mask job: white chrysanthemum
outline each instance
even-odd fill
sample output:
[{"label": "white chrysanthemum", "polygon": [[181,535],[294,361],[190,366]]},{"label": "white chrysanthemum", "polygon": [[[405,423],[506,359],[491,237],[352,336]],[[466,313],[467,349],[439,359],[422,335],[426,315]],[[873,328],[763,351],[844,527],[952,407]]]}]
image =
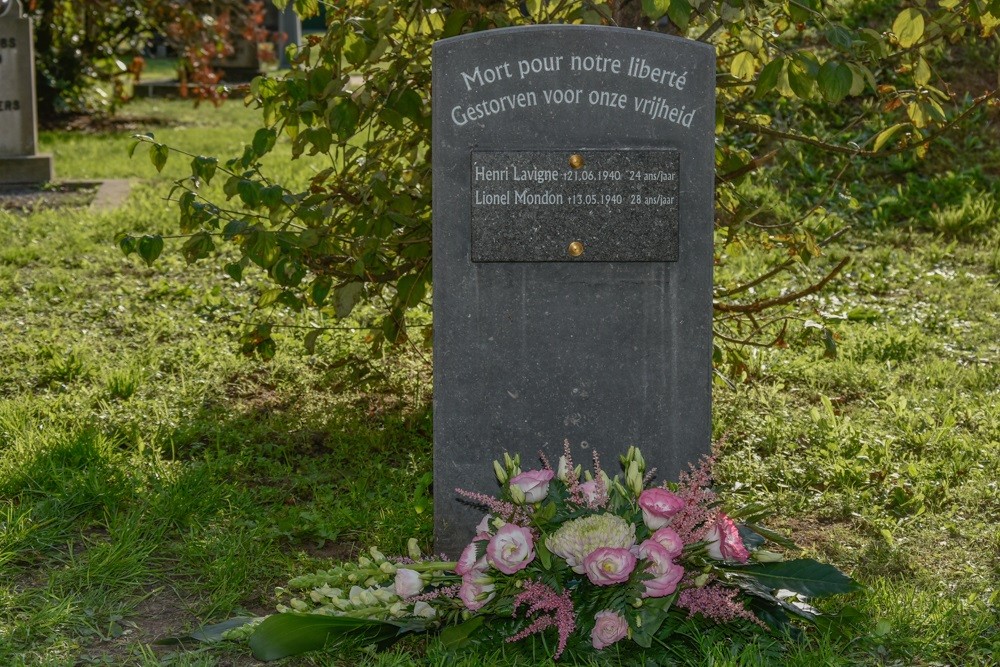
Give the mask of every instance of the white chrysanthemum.
[{"label": "white chrysanthemum", "polygon": [[624,519],[614,514],[602,514],[583,517],[566,523],[544,542],[549,551],[565,559],[574,572],[581,574],[585,572],[583,565],[584,558],[598,548],[607,547],[628,549],[635,545],[635,525],[626,523]]}]

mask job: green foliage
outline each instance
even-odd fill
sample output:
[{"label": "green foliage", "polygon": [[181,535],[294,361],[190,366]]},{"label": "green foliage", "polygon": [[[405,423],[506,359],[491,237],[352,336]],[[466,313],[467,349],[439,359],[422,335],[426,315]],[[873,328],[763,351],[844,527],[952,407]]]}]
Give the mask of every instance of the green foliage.
[{"label": "green foliage", "polygon": [[[821,288],[847,264],[825,256],[823,245],[837,227],[815,225],[816,214],[832,194],[831,182],[856,160],[909,150],[925,154],[932,139],[965,109],[946,94],[937,67],[952,42],[991,34],[998,22],[989,5],[947,3],[939,8],[909,7],[893,17],[890,31],[880,32],[855,21],[840,5],[823,7],[818,3],[680,1],[617,5],[575,1],[555,3],[393,2],[344,2],[330,18],[328,32],[291,51],[292,70],[283,76],[254,80],[246,101],[260,110],[263,124],[239,156],[210,166],[225,178],[222,205],[206,187],[211,179],[205,157],[192,160],[190,176],[177,181],[181,233],[191,237],[180,250],[191,263],[217,254],[227,258],[226,271],[234,280],[245,280],[248,269],[264,272],[275,286],[258,300],[256,317],[280,328],[282,318],[307,310],[334,319],[348,316],[358,302],[374,308],[380,319],[370,340],[375,350],[410,340],[408,314],[430,297],[431,184],[430,179],[430,47],[434,41],[464,33],[532,23],[614,23],[662,30],[712,43],[719,55],[716,239],[718,341],[722,358],[737,359],[739,344],[782,343],[786,305]],[[801,160],[825,187],[808,206],[769,208],[746,188],[746,176],[772,159],[788,166]],[[309,161],[314,174],[306,183],[269,178],[267,159],[280,140],[290,142],[293,159]],[[760,249],[772,258],[750,275],[734,270],[739,256]],[[270,355],[269,336],[249,331],[243,336],[245,351]],[[160,144],[153,143],[154,166],[163,168]],[[299,1],[295,8],[308,14],[313,5]]]},{"label": "green foliage", "polygon": [[250,638],[250,646],[254,656],[257,660],[269,661],[337,645],[345,639],[357,645],[373,644],[382,649],[387,648],[410,632],[422,629],[422,626],[412,627],[395,622],[311,614],[284,613],[271,616],[262,622]]},{"label": "green foliage", "polygon": [[254,28],[257,11],[242,0],[90,0],[84,2],[70,2],[63,0],[21,0],[34,20],[37,97],[39,117],[47,119],[64,112],[98,113],[115,110],[127,97],[125,82],[138,76],[142,68],[141,53],[153,37],[165,37],[182,55],[183,67],[191,69],[196,81],[200,72],[211,71],[210,62],[215,55],[230,49],[234,34],[245,32],[259,38]]}]

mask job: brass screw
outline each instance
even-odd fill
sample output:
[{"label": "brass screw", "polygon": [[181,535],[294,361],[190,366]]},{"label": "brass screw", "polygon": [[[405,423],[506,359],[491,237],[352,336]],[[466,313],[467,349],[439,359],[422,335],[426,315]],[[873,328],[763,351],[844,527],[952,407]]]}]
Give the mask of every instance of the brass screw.
[{"label": "brass screw", "polygon": [[574,169],[579,169],[584,166],[585,162],[583,156],[579,154],[573,154],[569,159],[570,166]]},{"label": "brass screw", "polygon": [[569,244],[568,249],[568,254],[573,257],[577,257],[581,256],[584,252],[584,245],[579,241],[574,241]]}]

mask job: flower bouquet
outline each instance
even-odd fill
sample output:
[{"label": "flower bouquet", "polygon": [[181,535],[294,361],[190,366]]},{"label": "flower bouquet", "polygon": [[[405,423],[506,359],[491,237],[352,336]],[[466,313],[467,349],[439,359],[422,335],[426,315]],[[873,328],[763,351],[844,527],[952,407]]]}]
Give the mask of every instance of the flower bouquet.
[{"label": "flower bouquet", "polygon": [[642,454],[634,447],[621,459],[624,476],[608,477],[595,454],[593,472],[574,465],[568,446],[554,469],[544,457],[541,469],[522,471],[517,456],[493,463],[501,489],[498,497],[458,490],[463,497],[488,511],[458,561],[422,557],[412,539],[408,557],[389,559],[375,549],[357,561],[293,580],[278,593],[286,597],[277,614],[228,632],[248,635],[255,657],[274,659],[340,643],[386,647],[411,632],[439,632],[444,644],[455,649],[471,643],[518,642],[540,634],[556,660],[568,652],[583,655],[613,647],[639,650],[669,641],[669,634],[688,617],[707,624],[743,622],[773,629],[788,627],[792,616],[814,622],[820,612],[808,604],[808,599],[853,591],[859,585],[832,566],[809,559],[786,560],[781,553],[763,548],[770,543],[792,551],[795,544],[757,524],[762,514],[753,508],[726,514],[710,485],[712,458],[680,476],[678,483],[652,487]]}]

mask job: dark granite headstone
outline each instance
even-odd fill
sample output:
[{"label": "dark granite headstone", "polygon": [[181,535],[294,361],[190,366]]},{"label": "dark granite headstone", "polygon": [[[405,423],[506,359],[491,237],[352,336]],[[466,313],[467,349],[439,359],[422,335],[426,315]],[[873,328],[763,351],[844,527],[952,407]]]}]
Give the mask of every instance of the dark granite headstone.
[{"label": "dark granite headstone", "polygon": [[37,155],[37,134],[34,57],[33,52],[33,32],[30,19],[24,14],[19,0],[0,0],[0,183],[42,183],[52,180],[54,175],[51,155]]},{"label": "dark granite headstone", "polygon": [[568,438],[577,461],[588,465],[595,448],[610,472],[629,445],[639,445],[662,479],[669,479],[710,450],[715,78],[715,58],[712,46],[650,32],[605,27],[543,26],[489,31],[437,42],[433,55],[435,531],[438,549],[455,556],[471,537],[482,512],[458,502],[455,487],[493,494],[497,489],[490,462],[506,451],[522,453],[523,468],[535,467],[539,448],[555,458]]}]

